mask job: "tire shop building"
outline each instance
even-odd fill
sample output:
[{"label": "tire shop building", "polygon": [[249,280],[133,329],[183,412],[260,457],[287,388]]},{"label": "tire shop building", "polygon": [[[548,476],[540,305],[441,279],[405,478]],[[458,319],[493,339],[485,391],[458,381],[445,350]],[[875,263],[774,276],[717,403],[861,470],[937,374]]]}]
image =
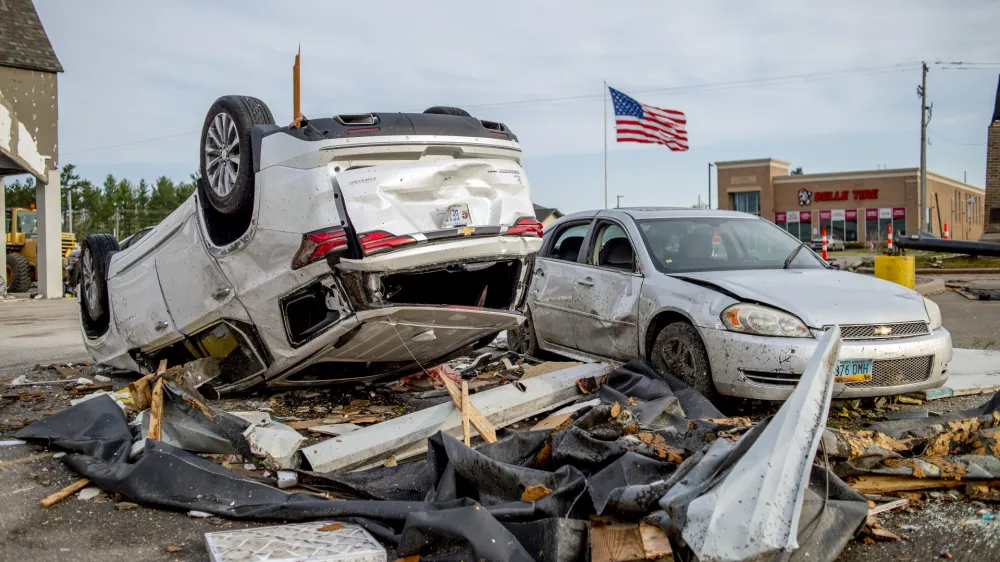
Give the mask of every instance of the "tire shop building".
[{"label": "tire shop building", "polygon": [[[747,212],[766,218],[804,241],[820,236],[824,226],[828,234],[846,242],[881,242],[887,239],[888,225],[892,224],[894,234],[917,233],[920,210],[919,168],[790,175],[790,163],[768,158],[752,160],[716,162],[719,208]],[[976,240],[984,233],[985,192],[982,188],[927,171],[928,208],[931,218],[930,231],[939,237],[946,222],[951,239]]]}]

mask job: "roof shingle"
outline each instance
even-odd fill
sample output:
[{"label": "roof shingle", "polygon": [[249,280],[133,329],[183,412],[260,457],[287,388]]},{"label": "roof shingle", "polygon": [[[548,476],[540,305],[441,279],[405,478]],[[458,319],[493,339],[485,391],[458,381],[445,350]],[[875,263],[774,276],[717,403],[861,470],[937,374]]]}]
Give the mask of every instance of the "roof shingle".
[{"label": "roof shingle", "polygon": [[64,71],[54,51],[31,0],[0,0],[0,66],[37,70],[56,73]]}]

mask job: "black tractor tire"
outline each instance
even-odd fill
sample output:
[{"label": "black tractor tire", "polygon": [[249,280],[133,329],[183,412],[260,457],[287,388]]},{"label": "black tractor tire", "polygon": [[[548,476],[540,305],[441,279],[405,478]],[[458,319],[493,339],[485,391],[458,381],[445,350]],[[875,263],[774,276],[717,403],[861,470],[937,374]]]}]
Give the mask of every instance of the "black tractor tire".
[{"label": "black tractor tire", "polygon": [[109,300],[107,282],[108,268],[111,256],[120,249],[118,243],[112,234],[89,234],[83,242],[80,258],[81,269],[80,276],[80,294],[79,298],[82,311],[86,320],[90,326],[101,333],[107,328],[110,316]]},{"label": "black tractor tire", "polygon": [[[274,124],[274,119],[267,105],[259,99],[247,96],[230,95],[218,98],[208,111],[204,124],[199,147],[201,176],[205,179],[200,190],[213,209],[225,215],[232,215],[252,209],[255,186],[254,157],[250,131],[254,125]],[[208,159],[208,152],[212,152],[213,159]]]},{"label": "black tractor tire", "polygon": [[711,370],[706,348],[695,327],[687,322],[674,322],[664,327],[657,335],[650,354],[650,360],[653,366],[661,372],[668,373],[680,379],[698,391],[718,408],[723,398],[717,391],[712,380]]},{"label": "black tractor tire", "polygon": [[34,277],[33,268],[28,259],[21,254],[9,253],[6,256],[6,274],[7,291],[11,293],[21,293],[29,291]]},{"label": "black tractor tire", "polygon": [[540,350],[534,326],[530,308],[526,306],[524,313],[525,319],[523,323],[518,327],[508,331],[507,338],[507,342],[508,350],[523,356],[535,357],[539,356]]},{"label": "black tractor tire", "polygon": [[434,114],[449,115],[467,117],[472,117],[470,113],[460,108],[444,106],[435,106],[425,110],[423,113],[428,114]]}]

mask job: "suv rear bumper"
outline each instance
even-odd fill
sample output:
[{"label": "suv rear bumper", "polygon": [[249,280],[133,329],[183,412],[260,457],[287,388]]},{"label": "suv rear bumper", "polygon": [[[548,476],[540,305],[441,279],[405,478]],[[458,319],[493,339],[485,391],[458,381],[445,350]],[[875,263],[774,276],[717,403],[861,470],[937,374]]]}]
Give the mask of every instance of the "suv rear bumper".
[{"label": "suv rear bumper", "polygon": [[445,264],[454,262],[494,258],[503,259],[517,259],[536,253],[542,245],[542,238],[523,236],[497,236],[478,238],[460,238],[444,242],[423,244],[361,259],[340,259],[339,267],[345,271],[376,273],[400,271],[426,267],[430,264]]}]

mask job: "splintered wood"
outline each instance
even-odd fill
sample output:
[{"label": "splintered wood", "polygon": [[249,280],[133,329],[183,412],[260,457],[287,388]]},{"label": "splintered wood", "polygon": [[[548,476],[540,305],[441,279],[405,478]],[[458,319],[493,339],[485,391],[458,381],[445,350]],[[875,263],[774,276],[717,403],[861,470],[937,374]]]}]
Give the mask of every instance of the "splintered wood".
[{"label": "splintered wood", "polygon": [[669,541],[660,528],[644,523],[630,523],[620,522],[610,517],[593,516],[591,520],[590,541],[592,562],[672,561],[674,559]]},{"label": "splintered wood", "polygon": [[44,507],[50,507],[58,503],[71,496],[88,485],[90,481],[89,479],[83,478],[56,492],[42,499],[39,503]]},{"label": "splintered wood", "polygon": [[156,440],[161,440],[161,435],[163,412],[163,382],[160,378],[156,383],[152,392],[152,397],[150,401],[150,420],[147,437]]},{"label": "splintered wood", "polygon": [[469,401],[468,382],[463,379],[461,389],[462,393],[461,406],[464,440],[465,446],[471,446],[470,429],[470,422],[471,404]]},{"label": "splintered wood", "polygon": [[[497,441],[496,432],[492,425],[472,403],[468,401],[468,416],[471,423],[487,443],[493,443]],[[463,405],[462,392],[451,379],[443,375],[439,375],[439,380],[443,383],[453,402],[456,408],[462,411]],[[463,410],[463,421],[464,423],[465,412]]]}]

